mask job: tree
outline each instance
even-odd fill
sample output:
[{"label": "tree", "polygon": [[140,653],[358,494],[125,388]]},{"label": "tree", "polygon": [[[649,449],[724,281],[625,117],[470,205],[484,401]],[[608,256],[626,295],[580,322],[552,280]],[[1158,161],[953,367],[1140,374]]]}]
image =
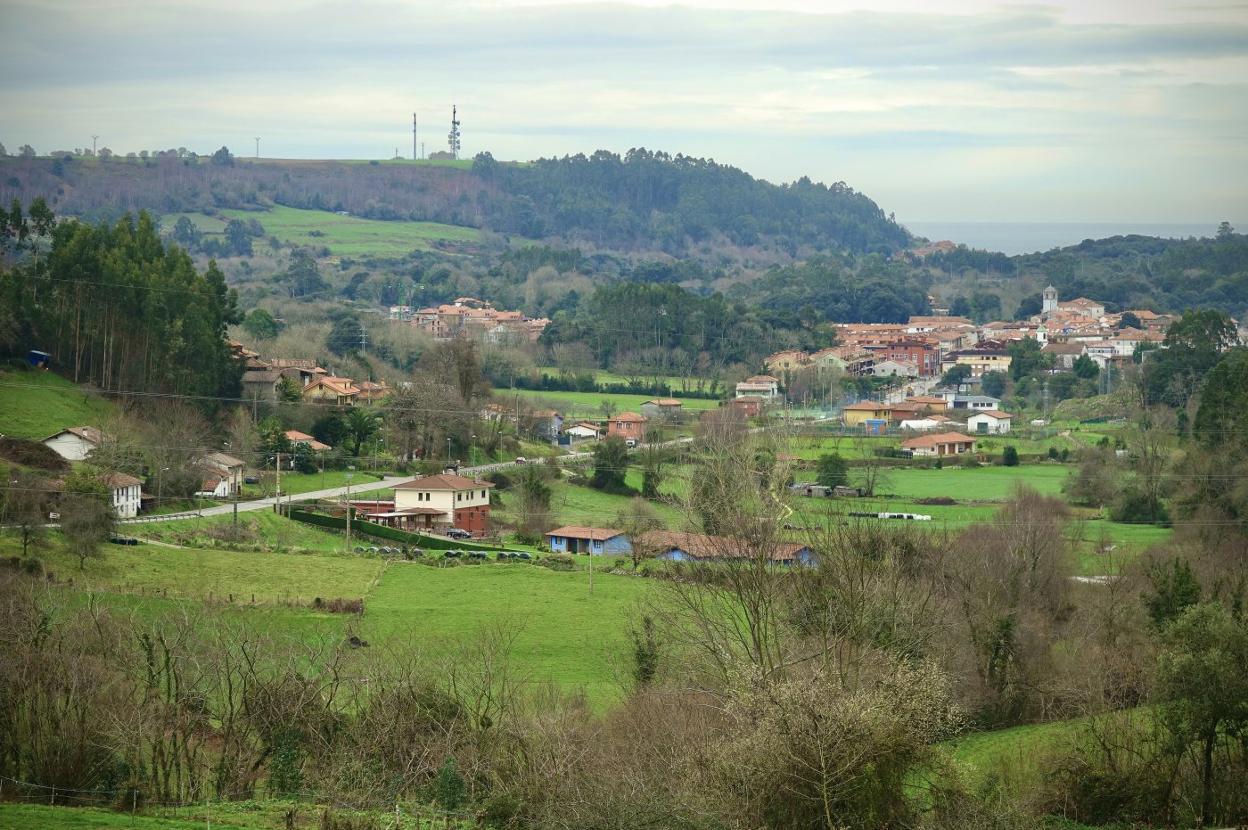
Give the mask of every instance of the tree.
[{"label": "tree", "polygon": [[364,328],[358,319],[352,316],[343,316],[335,320],[326,339],[326,347],[335,354],[344,355],[356,352],[362,344],[364,335]]},{"label": "tree", "polygon": [[8,157],[8,154],[7,150],[2,142],[0,142],[0,158]]},{"label": "tree", "polygon": [[589,484],[596,489],[614,493],[622,493],[629,492],[625,479],[628,463],[628,449],[623,439],[617,436],[612,436],[596,445],[593,455],[593,472]]},{"label": "tree", "polygon": [[287,403],[299,403],[302,399],[302,388],[298,382],[287,376],[283,375],[279,380],[276,389],[277,400]]},{"label": "tree", "polygon": [[1016,467],[1019,463],[1019,458],[1017,450],[1013,445],[1006,445],[1003,450],[1002,457],[1002,465],[1008,467]]},{"label": "tree", "polygon": [[1144,327],[1137,315],[1130,311],[1129,310],[1121,315],[1118,326],[1119,330],[1129,328],[1138,330],[1142,330]]},{"label": "tree", "polygon": [[1100,368],[1094,360],[1086,354],[1081,354],[1073,362],[1072,369],[1075,375],[1080,379],[1093,380],[1099,375]]},{"label": "tree", "polygon": [[365,407],[354,407],[349,410],[345,423],[346,431],[352,442],[352,455],[359,457],[363,444],[373,437],[380,429],[380,422],[377,414]]},{"label": "tree", "polygon": [[299,248],[292,253],[290,264],[287,269],[284,279],[289,284],[288,291],[292,298],[301,298],[320,294],[326,291],[329,286],[320,274],[318,265],[311,252],[303,248]]},{"label": "tree", "polygon": [[188,217],[183,215],[176,221],[171,235],[173,240],[186,250],[191,251],[197,250],[202,241],[202,232],[194,222]]},{"label": "tree", "polygon": [[1007,389],[1008,376],[1007,372],[997,371],[984,372],[981,376],[981,387],[983,394],[998,398],[1004,397]]},{"label": "tree", "polygon": [[830,488],[847,485],[848,481],[848,466],[845,460],[837,453],[821,455],[818,461],[817,476],[817,484]]},{"label": "tree", "polygon": [[1180,557],[1173,557],[1168,568],[1158,562],[1148,569],[1147,575],[1152,585],[1153,592],[1144,598],[1152,623],[1158,630],[1162,630],[1181,615],[1186,609],[1200,602],[1202,591],[1189,563]]},{"label": "tree", "polygon": [[253,252],[252,239],[247,226],[243,221],[232,219],[226,225],[224,235],[230,251],[236,256],[251,256]]},{"label": "tree", "polygon": [[1167,330],[1163,348],[1144,363],[1143,390],[1146,404],[1162,403],[1174,407],[1182,407],[1201,385],[1205,377],[1221,358],[1222,354],[1236,343],[1238,337],[1234,321],[1223,312],[1209,309],[1187,312]]},{"label": "tree", "polygon": [[1231,224],[1227,221],[1220,222],[1216,232],[1216,238],[1219,240],[1227,240],[1231,238],[1235,235],[1235,231]]},{"label": "tree", "polygon": [[331,447],[340,446],[347,437],[348,433],[347,425],[341,414],[336,412],[330,412],[318,418],[311,427],[311,434],[319,441]]},{"label": "tree", "polygon": [[36,156],[36,151],[30,144],[24,144],[19,147],[19,155],[23,158],[32,158]]},{"label": "tree", "polygon": [[47,508],[50,485],[34,474],[0,469],[0,523],[15,527],[20,537],[23,559],[29,554],[30,547],[38,543],[43,535],[43,525],[48,521]]},{"label": "tree", "polygon": [[268,310],[261,308],[255,308],[247,315],[242,324],[244,329],[253,337],[260,340],[270,340],[276,337],[281,331],[281,326]]},{"label": "tree", "polygon": [[230,152],[226,146],[223,146],[212,154],[211,159],[212,164],[220,166],[232,166],[234,163],[234,157]]},{"label": "tree", "polygon": [[1248,726],[1248,629],[1219,604],[1207,603],[1190,606],[1162,632],[1162,652],[1158,655],[1156,699],[1162,724],[1184,748],[1194,742],[1199,745],[1201,764],[1201,827],[1215,821],[1213,784],[1216,747],[1220,741],[1230,741]]},{"label": "tree", "polygon": [[540,540],[545,531],[551,527],[551,507],[552,489],[547,480],[547,472],[543,465],[531,464],[519,468],[513,482],[513,489],[516,495],[517,530],[524,540],[531,543]]},{"label": "tree", "polygon": [[85,570],[85,562],[100,555],[102,546],[112,532],[114,516],[110,503],[110,490],[87,472],[71,474],[65,483],[66,491],[60,505],[61,521],[61,530],[71,551],[79,558],[80,570]]},{"label": "tree", "polygon": [[1040,344],[1035,338],[1028,337],[1010,342],[1006,348],[1011,358],[1009,369],[1010,377],[1015,381],[1052,365],[1051,356],[1042,353]]},{"label": "tree", "polygon": [[941,381],[942,385],[952,387],[956,387],[962,383],[971,376],[971,366],[964,364],[956,364],[943,374]]}]

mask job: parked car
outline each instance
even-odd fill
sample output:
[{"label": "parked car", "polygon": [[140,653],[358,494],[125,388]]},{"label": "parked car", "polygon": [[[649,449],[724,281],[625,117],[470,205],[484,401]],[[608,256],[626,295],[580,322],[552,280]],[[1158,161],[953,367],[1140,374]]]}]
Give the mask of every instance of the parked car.
[{"label": "parked car", "polygon": [[448,528],[446,532],[446,536],[451,539],[464,540],[472,538],[471,532],[458,528]]},{"label": "parked car", "polygon": [[517,456],[514,460],[515,465],[522,465],[527,464],[527,458],[522,456]]},{"label": "parked car", "polygon": [[251,485],[255,485],[260,483],[260,478],[255,475],[249,475],[245,476],[243,480],[245,484]]},{"label": "parked car", "polygon": [[627,438],[625,441],[626,447],[631,448],[635,448],[638,442],[636,438]]}]

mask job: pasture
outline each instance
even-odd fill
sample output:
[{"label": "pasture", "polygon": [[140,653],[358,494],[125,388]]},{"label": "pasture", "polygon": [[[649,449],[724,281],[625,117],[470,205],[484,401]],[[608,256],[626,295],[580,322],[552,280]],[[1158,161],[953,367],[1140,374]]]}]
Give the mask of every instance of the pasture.
[{"label": "pasture", "polygon": [[266,234],[288,245],[327,248],[333,256],[361,256],[401,257],[414,250],[427,250],[444,243],[459,245],[475,244],[481,240],[481,232],[474,228],[431,222],[387,221],[340,215],[334,212],[292,208],[278,205],[266,211],[223,210],[215,217],[198,214],[170,214],[162,217],[162,226],[171,229],[181,215],[186,215],[206,234],[223,234],[226,219],[255,219],[263,225]]},{"label": "pasture", "polygon": [[116,407],[109,401],[49,371],[5,371],[0,374],[0,433],[14,438],[41,439],[70,426],[99,426],[116,412]]}]

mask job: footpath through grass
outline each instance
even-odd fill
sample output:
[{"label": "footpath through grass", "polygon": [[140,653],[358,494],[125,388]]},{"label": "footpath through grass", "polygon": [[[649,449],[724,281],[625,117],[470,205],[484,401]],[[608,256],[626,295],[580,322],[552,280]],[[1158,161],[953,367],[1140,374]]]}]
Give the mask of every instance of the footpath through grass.
[{"label": "footpath through grass", "polygon": [[97,427],[116,412],[112,403],[51,372],[45,371],[0,371],[0,434],[16,438],[43,439],[67,427],[88,425]]}]

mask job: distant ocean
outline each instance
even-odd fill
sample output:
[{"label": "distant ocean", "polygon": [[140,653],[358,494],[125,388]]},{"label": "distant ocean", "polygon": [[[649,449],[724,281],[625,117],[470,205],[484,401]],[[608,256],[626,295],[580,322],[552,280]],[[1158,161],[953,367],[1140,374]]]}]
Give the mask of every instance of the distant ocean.
[{"label": "distant ocean", "polygon": [[916,221],[902,223],[913,233],[933,241],[950,240],[970,247],[1002,252],[1011,255],[1029,253],[1078,244],[1086,239],[1099,239],[1119,235],[1137,234],[1151,236],[1177,238],[1214,236],[1218,223],[1198,224],[1164,223],[1089,223],[1067,222],[1054,223],[1004,222],[934,222]]}]

